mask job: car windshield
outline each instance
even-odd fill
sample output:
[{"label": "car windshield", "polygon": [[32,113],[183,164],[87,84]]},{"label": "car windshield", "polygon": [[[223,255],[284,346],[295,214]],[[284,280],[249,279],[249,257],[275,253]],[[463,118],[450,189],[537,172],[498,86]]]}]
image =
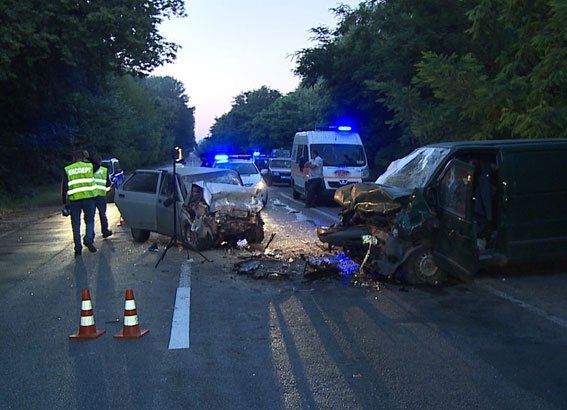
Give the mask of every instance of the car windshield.
[{"label": "car windshield", "polygon": [[258,170],[254,164],[250,162],[244,162],[240,163],[232,162],[224,162],[215,164],[215,168],[231,169],[237,172],[241,175],[247,175],[258,174]]},{"label": "car windshield", "polygon": [[229,171],[224,172],[206,174],[201,177],[196,179],[194,175],[186,175],[181,178],[188,192],[190,192],[191,186],[197,181],[217,183],[227,184],[232,185],[243,185],[239,177],[236,173]]},{"label": "car windshield", "polygon": [[271,167],[278,168],[291,168],[291,161],[289,160],[272,160],[271,163]]},{"label": "car windshield", "polygon": [[311,144],[311,153],[314,150],[318,151],[319,156],[323,159],[323,166],[356,166],[361,167],[366,165],[366,159],[362,145],[338,144]]},{"label": "car windshield", "polygon": [[419,187],[424,187],[434,172],[450,151],[448,148],[421,147],[415,150],[407,156],[392,162],[384,173],[377,178],[376,183],[382,185],[409,189],[413,189]]}]

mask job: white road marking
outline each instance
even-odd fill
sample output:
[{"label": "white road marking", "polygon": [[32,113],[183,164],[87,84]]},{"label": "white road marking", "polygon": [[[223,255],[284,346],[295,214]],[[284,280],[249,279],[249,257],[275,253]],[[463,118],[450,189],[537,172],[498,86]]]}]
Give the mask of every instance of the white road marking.
[{"label": "white road marking", "polygon": [[[309,208],[311,212],[312,211],[320,214],[335,221],[339,219],[337,215],[333,215],[324,211],[320,210],[316,208]],[[294,199],[290,196],[281,192],[278,194],[285,198],[300,205],[305,205],[299,201]]]},{"label": "white road marking", "polygon": [[548,313],[542,309],[516,298],[492,287],[488,285],[481,284],[480,287],[497,296],[515,304],[523,308],[532,313],[542,317],[562,327],[567,328],[567,321],[563,319]]},{"label": "white road marking", "polygon": [[190,346],[190,303],[191,281],[191,262],[185,261],[181,267],[179,283],[177,290],[172,322],[169,345],[168,349],[188,349]]}]

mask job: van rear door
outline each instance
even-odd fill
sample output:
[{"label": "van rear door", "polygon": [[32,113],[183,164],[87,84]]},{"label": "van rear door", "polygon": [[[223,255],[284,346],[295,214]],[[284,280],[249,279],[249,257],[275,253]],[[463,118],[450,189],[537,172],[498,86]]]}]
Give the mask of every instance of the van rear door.
[{"label": "van rear door", "polygon": [[476,232],[472,216],[472,193],[474,167],[459,160],[453,160],[447,166],[438,180],[436,186],[437,207],[439,222],[439,227],[435,231],[433,242],[433,251],[436,262],[441,269],[459,275],[473,276],[477,271],[479,263],[478,251],[476,237]]}]

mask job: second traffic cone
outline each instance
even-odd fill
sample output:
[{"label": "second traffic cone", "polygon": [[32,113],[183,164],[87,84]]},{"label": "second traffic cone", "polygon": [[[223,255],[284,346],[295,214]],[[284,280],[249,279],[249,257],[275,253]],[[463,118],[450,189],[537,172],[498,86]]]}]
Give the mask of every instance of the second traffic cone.
[{"label": "second traffic cone", "polygon": [[95,325],[94,314],[89,289],[82,289],[81,318],[79,330],[76,333],[69,336],[70,339],[79,340],[85,340],[94,339],[106,333],[106,330],[97,330]]},{"label": "second traffic cone", "polygon": [[137,339],[142,337],[150,331],[147,329],[140,329],[137,314],[136,305],[135,303],[133,289],[126,289],[125,295],[125,299],[124,322],[123,328],[120,332],[113,336],[114,338],[123,339]]},{"label": "second traffic cone", "polygon": [[126,224],[125,219],[124,221],[123,217],[120,217],[120,220],[118,225],[116,226],[125,226]]}]

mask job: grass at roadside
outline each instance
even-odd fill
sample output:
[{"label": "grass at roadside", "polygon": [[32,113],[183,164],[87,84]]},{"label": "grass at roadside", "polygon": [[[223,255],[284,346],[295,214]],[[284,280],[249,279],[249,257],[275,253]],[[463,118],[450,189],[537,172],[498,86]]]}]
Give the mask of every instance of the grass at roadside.
[{"label": "grass at roadside", "polygon": [[38,187],[35,187],[19,194],[5,195],[0,194],[0,218],[1,218],[17,210],[27,209],[45,206],[55,206],[61,203],[61,196],[60,183],[51,185]]}]

